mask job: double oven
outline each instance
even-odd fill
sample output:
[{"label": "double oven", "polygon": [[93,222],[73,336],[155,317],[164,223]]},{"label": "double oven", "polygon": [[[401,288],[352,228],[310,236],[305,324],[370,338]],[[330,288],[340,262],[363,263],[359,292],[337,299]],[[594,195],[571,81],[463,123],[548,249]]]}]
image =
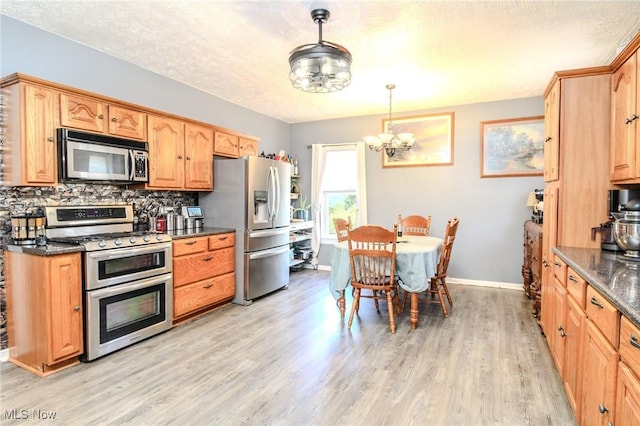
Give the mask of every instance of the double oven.
[{"label": "double oven", "polygon": [[126,205],[103,206],[46,207],[47,226],[46,233],[48,240],[83,245],[83,287],[85,350],[82,361],[90,361],[119,349],[172,328],[173,297],[172,264],[172,247],[171,238],[165,234],[138,232],[133,232],[133,211],[131,206]]}]

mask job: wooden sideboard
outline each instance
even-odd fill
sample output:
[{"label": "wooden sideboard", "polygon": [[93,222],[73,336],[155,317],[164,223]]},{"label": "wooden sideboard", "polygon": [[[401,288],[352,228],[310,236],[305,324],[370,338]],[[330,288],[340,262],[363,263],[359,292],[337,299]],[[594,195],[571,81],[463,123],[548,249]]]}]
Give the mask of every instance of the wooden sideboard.
[{"label": "wooden sideboard", "polygon": [[542,250],[542,237],[543,239],[542,225],[538,224],[531,220],[527,220],[524,224],[524,258],[522,267],[523,283],[523,288],[526,295],[532,300],[533,304],[532,312],[535,317],[539,317],[541,302]]}]

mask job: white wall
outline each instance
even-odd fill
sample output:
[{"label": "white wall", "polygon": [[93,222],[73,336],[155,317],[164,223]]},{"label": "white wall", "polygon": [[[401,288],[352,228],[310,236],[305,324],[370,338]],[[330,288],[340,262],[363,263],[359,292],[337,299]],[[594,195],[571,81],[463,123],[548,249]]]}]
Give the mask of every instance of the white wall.
[{"label": "white wall", "polygon": [[[369,223],[391,226],[396,220],[399,213],[406,215],[413,213],[432,216],[432,235],[443,235],[447,219],[458,216],[460,223],[449,269],[450,276],[463,279],[512,283],[522,283],[521,269],[523,257],[523,222],[530,218],[531,210],[526,205],[528,193],[536,188],[543,188],[543,177],[491,178],[480,178],[480,121],[543,115],[543,97],[521,99],[450,107],[435,110],[394,113],[394,117],[440,112],[455,111],[454,148],[454,165],[404,168],[382,168],[382,154],[368,150],[366,161]],[[299,157],[302,191],[308,193],[310,188],[311,150],[306,146],[316,143],[341,143],[358,141],[365,135],[381,130],[381,120],[388,116],[382,115],[303,123],[291,125],[291,152]],[[319,259],[321,265],[330,264],[332,246],[322,245]]]}]

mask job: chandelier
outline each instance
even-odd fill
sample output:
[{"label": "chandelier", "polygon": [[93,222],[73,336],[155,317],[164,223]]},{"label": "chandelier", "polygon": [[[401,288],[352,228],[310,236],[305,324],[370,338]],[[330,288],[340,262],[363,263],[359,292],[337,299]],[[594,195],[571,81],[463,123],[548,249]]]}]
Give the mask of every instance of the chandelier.
[{"label": "chandelier", "polygon": [[332,92],[341,90],[349,85],[351,80],[350,66],[352,59],[350,52],[345,48],[337,44],[322,40],[322,24],[328,21],[331,12],[325,9],[314,9],[310,15],[319,27],[319,39],[317,44],[309,44],[298,46],[290,53],[289,62],[291,69],[289,77],[293,87],[307,92],[320,93]]},{"label": "chandelier", "polygon": [[376,136],[367,136],[363,138],[365,142],[371,150],[378,151],[384,149],[388,157],[392,157],[398,148],[406,151],[411,149],[415,141],[414,135],[410,133],[401,133],[397,134],[393,133],[392,108],[392,90],[396,88],[395,84],[389,84],[385,86],[389,91],[389,118],[386,132],[379,134]]}]

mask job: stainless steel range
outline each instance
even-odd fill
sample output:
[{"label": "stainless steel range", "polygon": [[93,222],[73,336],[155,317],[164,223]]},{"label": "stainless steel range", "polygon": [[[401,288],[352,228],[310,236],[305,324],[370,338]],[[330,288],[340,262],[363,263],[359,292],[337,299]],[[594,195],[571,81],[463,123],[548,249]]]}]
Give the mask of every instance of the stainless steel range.
[{"label": "stainless steel range", "polygon": [[172,264],[172,251],[171,238],[164,234],[133,231],[133,208],[127,205],[97,206],[45,207],[47,240],[83,246],[83,275],[85,342],[85,353],[82,360],[89,361],[164,331],[172,327],[173,299]]}]

